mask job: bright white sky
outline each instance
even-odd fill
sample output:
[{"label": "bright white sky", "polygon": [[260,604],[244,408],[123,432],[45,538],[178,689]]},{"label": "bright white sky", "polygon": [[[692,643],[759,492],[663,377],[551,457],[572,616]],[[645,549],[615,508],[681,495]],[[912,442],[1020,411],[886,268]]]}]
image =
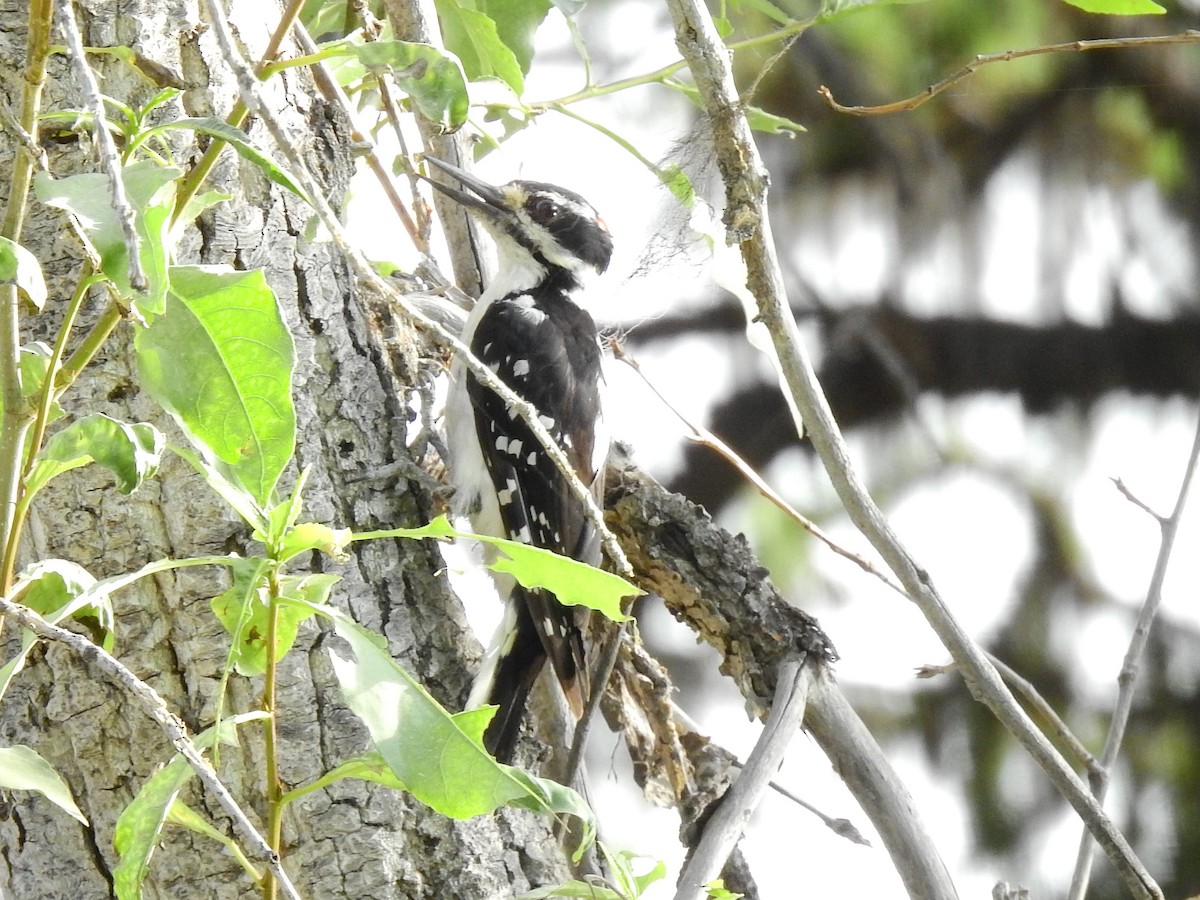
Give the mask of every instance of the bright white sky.
[{"label": "bright white sky", "polygon": [[[1144,595],[1158,547],[1157,528],[1112,488],[1110,477],[1122,477],[1138,496],[1165,514],[1174,502],[1195,424],[1195,405],[1110,398],[1079,423],[1066,416],[1028,418],[1014,397],[985,397],[957,403],[923,399],[920,412],[939,443],[986,464],[996,475],[940,469],[915,428],[885,436],[853,435],[850,448],[871,477],[869,461],[885,451],[922,477],[889,504],[890,518],[968,629],[982,640],[1003,620],[1034,550],[1027,512],[1004,478],[1017,475],[1066,503],[1094,582],[1135,609]],[[498,182],[521,176],[563,184],[588,197],[607,219],[618,245],[601,319],[633,324],[674,307],[709,303],[711,272],[694,258],[630,278],[655,230],[670,230],[669,202],[652,175],[625,151],[579,122],[550,114],[481,162],[478,174]],[[811,572],[804,596],[781,575],[781,587],[818,618],[841,652],[838,678],[852,695],[873,691],[904,705],[923,687],[911,675],[916,667],[949,659],[915,609],[843,560],[819,549],[813,556],[824,591],[813,596]],[[1068,315],[1086,323],[1100,321],[1095,296],[1107,267],[1118,266],[1132,307],[1144,315],[1164,312],[1169,289],[1195,277],[1179,226],[1171,226],[1151,186],[1134,186],[1121,198],[1080,184],[1086,212],[1077,255],[1063,266]],[[904,892],[878,839],[867,849],[833,836],[809,814],[773,794],[759,812],[743,845],[765,898],[791,897],[802,877],[806,896],[900,898]],[[788,209],[806,240],[791,250],[798,266],[824,296],[849,302],[874,296],[897,268],[895,224],[878,198],[850,191],[802,199]],[[889,754],[929,824],[963,897],[985,897],[998,880],[1022,883],[1041,897],[1063,890],[1070,873],[1079,826],[1067,812],[1045,838],[1040,856],[1013,868],[971,860],[963,803],[915,746],[889,746]],[[1016,159],[1003,170],[986,194],[987,252],[981,272],[981,313],[1023,321],[1042,314],[1037,248],[1044,228],[1057,227],[1030,159]],[[680,860],[675,814],[646,808],[622,763],[609,764],[616,738],[597,734],[590,761],[605,838],[610,844],[667,860],[672,872],[650,898],[670,897]],[[662,159],[690,127],[690,104],[660,87],[648,87],[579,105],[576,111],[618,131],[650,159]],[[640,360],[644,370],[681,410],[698,419],[736,375],[733,358],[697,338]],[[684,429],[620,366],[608,408],[617,436],[632,442],[639,462],[662,477],[677,463]],[[1062,652],[1074,659],[1078,678],[1102,702],[1110,702],[1129,635],[1128,620],[1111,612],[1062,626]],[[801,735],[778,780],[831,815],[850,817],[865,834],[871,828],[811,740]],[[674,60],[674,47],[661,6],[635,3],[620,6],[620,76],[648,71]],[[906,267],[905,298],[915,312],[948,312],[962,265],[949,232],[927,244],[927,256]],[[562,18],[554,9],[539,35],[539,60],[529,80],[528,97],[542,100],[578,89],[583,77]],[[774,465],[768,475],[801,510],[832,508],[832,493],[816,462],[797,453]],[[398,227],[379,227],[391,214],[373,205],[379,193],[360,179],[349,224],[369,255],[396,260]],[[748,721],[736,693],[728,685],[725,698],[693,713],[719,742],[745,757],[760,727]],[[1176,552],[1164,597],[1163,618],[1200,626],[1194,586],[1200,582],[1200,554]],[[1158,259],[1120,257],[1129,230],[1154,229]],[[656,612],[648,629],[661,641],[693,646],[691,634]],[[1193,510],[1178,538],[1181,549],[1200,545],[1200,512]],[[845,545],[864,552],[865,543],[846,522],[826,526]],[[744,503],[726,523],[754,533],[754,512]],[[1013,756],[1014,785],[1030,776],[1022,756]]]}]

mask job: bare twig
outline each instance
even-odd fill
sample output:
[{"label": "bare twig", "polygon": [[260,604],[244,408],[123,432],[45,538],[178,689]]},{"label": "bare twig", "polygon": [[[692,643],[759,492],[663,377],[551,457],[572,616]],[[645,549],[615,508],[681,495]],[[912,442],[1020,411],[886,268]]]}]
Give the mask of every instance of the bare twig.
[{"label": "bare twig", "polygon": [[1042,718],[1050,725],[1051,731],[1067,748],[1078,764],[1086,769],[1090,778],[1094,778],[1100,770],[1100,764],[1095,757],[1074,734],[1054,709],[1029,681],[993,654],[989,653],[988,658],[1006,681],[1016,690],[1035,711]]},{"label": "bare twig", "polygon": [[120,224],[128,256],[128,276],[131,287],[137,291],[145,291],[149,284],[140,259],[140,241],[136,229],[136,214],[125,192],[120,156],[108,128],[104,102],[93,72],[88,64],[80,33],[72,11],[72,0],[58,0],[56,18],[63,35],[76,76],[82,89],[85,104],[93,116],[93,136],[101,164],[106,171],[110,182],[113,206]]},{"label": "bare twig", "polygon": [[810,432],[812,441],[851,520],[882,556],[961,668],[971,694],[986,705],[1029,752],[1099,840],[1136,898],[1161,898],[1161,891],[1124,838],[1070,767],[1018,705],[995,670],[949,610],[935,588],[928,573],[913,559],[871,498],[849,461],[848,451],[816,376],[787,301],[765,205],[766,177],[750,128],[738,103],[729,58],[704,5],[697,0],[667,0],[676,28],[676,44],[687,58],[712,129],[718,164],[726,187],[725,221],[729,241],[739,243],[747,271],[747,287],[758,303],[759,316],[769,329],[786,382]]},{"label": "bare twig", "polygon": [[1054,53],[1133,48],[1179,44],[1200,43],[1200,31],[1188,30],[1179,34],[1075,41],[988,54],[979,54],[972,61],[918,94],[903,100],[875,106],[845,106],[835,101],[829,88],[823,84],[817,91],[835,111],[854,116],[882,116],[916,109],[950,87],[974,74],[980,68],[989,64]]},{"label": "bare twig", "polygon": [[[1054,709],[1029,681],[991,652],[986,655],[1005,681],[1017,692],[1042,720],[1049,724],[1052,733],[1068,750],[1071,758],[1081,767],[1087,770],[1090,780],[1101,771],[1099,762],[1074,734]],[[917,679],[928,679],[955,672],[959,669],[955,662],[943,665],[924,664],[917,671]]]},{"label": "bare twig", "polygon": [[808,692],[814,680],[814,666],[802,656],[791,658],[784,663],[776,681],[776,695],[762,733],[739,776],[721,800],[705,826],[703,835],[686,862],[678,879],[675,900],[697,900],[706,896],[705,885],[717,878],[776,772],[804,717]]},{"label": "bare twig", "polygon": [[[828,828],[839,836],[859,845],[870,846],[870,842],[864,838],[859,829],[849,820],[843,817],[831,816],[772,779],[768,786],[782,796],[818,818]],[[738,769],[744,769],[746,764],[729,750],[713,741],[708,740],[709,749],[713,751],[729,765]],[[700,735],[701,729],[697,722],[675,703],[672,708],[680,728]]]},{"label": "bare twig", "polygon": [[[1138,674],[1156,615],[1162,599],[1162,587],[1170,560],[1181,519],[1200,457],[1200,421],[1196,431],[1178,494],[1171,513],[1166,519],[1156,514],[1140,501],[1118,479],[1117,487],[1132,503],[1152,516],[1161,528],[1160,546],[1144,603],[1140,611],[1118,678],[1118,693],[1108,734],[1099,760],[1099,771],[1092,776],[1092,787],[1096,799],[1102,803],[1106,793],[1109,775],[1116,761],[1132,709]],[[1083,900],[1089,883],[1094,847],[1091,837],[1085,830],[1080,842],[1068,900]]]},{"label": "bare twig", "polygon": [[65,645],[87,663],[97,668],[136,700],[146,714],[158,724],[174,747],[188,763],[209,792],[213,795],[228,814],[255,854],[267,861],[271,871],[288,897],[299,900],[299,895],[283,868],[279,855],[268,844],[224,785],[191,739],[184,724],[169,708],[161,696],[114,657],[85,637],[51,624],[29,608],[0,596],[0,610],[40,638]]},{"label": "bare twig", "polygon": [[[327,64],[322,60],[312,66],[314,81],[324,98],[340,107],[353,128],[352,139],[361,149],[361,154],[416,248],[423,254],[428,253],[428,245],[407,209],[396,188],[393,178],[378,156],[377,149],[368,129],[360,123],[358,114],[339,84],[329,71]],[[315,55],[319,49],[303,25],[297,22],[292,29],[297,42],[304,54]]]}]

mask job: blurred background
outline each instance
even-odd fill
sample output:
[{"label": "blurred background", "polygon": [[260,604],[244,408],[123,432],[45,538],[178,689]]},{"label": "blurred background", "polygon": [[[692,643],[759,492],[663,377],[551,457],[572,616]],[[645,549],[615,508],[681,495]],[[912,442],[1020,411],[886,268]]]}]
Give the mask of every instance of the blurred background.
[{"label": "blurred background", "polygon": [[[1031,681],[1095,754],[1103,745],[1122,661],[1158,552],[1159,524],[1114,488],[1114,477],[1160,515],[1172,510],[1195,431],[1200,390],[1200,308],[1195,255],[1200,203],[1200,44],[1058,53],[986,66],[916,111],[859,119],[832,111],[816,92],[824,84],[841,104],[877,104],[908,98],[982,54],[1076,40],[1173,34],[1200,27],[1198,3],[1170,3],[1163,17],[1090,16],[1056,0],[936,1],[869,7],[809,30],[789,48],[772,42],[736,53],[739,84],[754,105],[808,129],[759,136],[772,179],[771,213],[793,308],[856,463],[874,494],[960,620],[983,645]],[[841,653],[837,677],[916,797],[964,897],[985,897],[998,880],[1026,886],[1037,899],[1065,894],[1081,826],[1044,777],[953,674],[917,681],[916,668],[949,660],[914,607],[817,543],[753,491],[723,459],[687,441],[688,428],[626,366],[613,366],[609,418],[643,467],[748,537],[789,599],[818,618]],[[679,413],[714,430],[803,512],[850,549],[872,556],[848,522],[807,442],[798,441],[768,363],[746,340],[743,307],[722,285],[738,279],[726,248],[709,240],[721,213],[681,206],[644,162],[681,166],[704,201],[720,206],[720,188],[694,105],[679,91],[651,83],[544,112],[480,159],[476,170],[497,182],[523,176],[567,185],[594,201],[619,243],[604,308],[595,310]],[[1169,897],[1200,894],[1200,511],[1192,509],[1179,538],[1107,806]],[[553,8],[539,31],[524,100],[567,98],[586,85],[578,44],[585,43],[595,84],[652,72],[679,59],[665,6],[633,0],[593,0],[569,23]],[[764,896],[902,897],[882,846],[852,846],[782,797],[770,796],[743,845]],[[646,641],[672,671],[681,704],[721,743],[745,756],[758,733],[712,655],[650,602],[640,612]],[[632,793],[614,740],[597,739],[592,760],[608,842],[678,863],[674,813],[648,810]],[[802,736],[779,781],[831,816],[847,816],[870,836],[869,826],[811,742]],[[748,3],[731,7],[732,43],[777,27]],[[1090,898],[1126,895],[1100,855]],[[367,249],[394,258],[395,245]]]}]

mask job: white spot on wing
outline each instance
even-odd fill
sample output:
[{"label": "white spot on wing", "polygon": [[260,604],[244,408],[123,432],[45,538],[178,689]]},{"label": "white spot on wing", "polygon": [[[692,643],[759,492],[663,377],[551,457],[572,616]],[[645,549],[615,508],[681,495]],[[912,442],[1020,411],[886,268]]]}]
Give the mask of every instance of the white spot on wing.
[{"label": "white spot on wing", "polygon": [[530,365],[528,360],[524,359],[518,359],[512,366],[513,376],[522,377],[530,373]]}]

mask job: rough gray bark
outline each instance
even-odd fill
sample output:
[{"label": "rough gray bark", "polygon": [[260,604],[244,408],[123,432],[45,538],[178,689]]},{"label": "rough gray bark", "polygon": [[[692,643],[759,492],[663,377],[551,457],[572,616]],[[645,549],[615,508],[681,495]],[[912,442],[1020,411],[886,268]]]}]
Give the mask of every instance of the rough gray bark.
[{"label": "rough gray bark", "polygon": [[[360,529],[421,524],[438,510],[420,483],[405,476],[371,477],[415,461],[407,445],[419,430],[405,399],[429,378],[409,329],[379,310],[366,310],[331,248],[301,239],[309,214],[300,202],[270,187],[258,171],[227,151],[211,184],[235,198],[210,210],[182,242],[179,261],[265,268],[297,344],[298,464],[310,467],[305,517]],[[0,745],[29,744],[62,773],[92,826],[86,829],[35,794],[16,793],[0,822],[0,897],[84,899],[110,897],[115,817],[171,752],[155,725],[60,647],[36,654],[0,706]],[[465,823],[450,822],[404,795],[349,780],[294,804],[285,820],[286,866],[304,897],[501,897],[566,876],[545,820],[515,812]],[[51,556],[74,560],[99,578],[133,569],[153,559],[250,550],[248,532],[183,463],[171,458],[159,478],[131,497],[120,496],[102,469],[71,472],[46,492],[31,519],[23,562]],[[333,570],[342,577],[332,601],[388,637],[394,656],[452,708],[466,695],[470,659],[479,652],[443,575],[437,548],[411,542],[373,543]],[[192,568],[117,594],[117,655],[158,690],[194,732],[209,726],[228,641],[206,602],[225,587],[221,574]],[[129,46],[187,88],[173,115],[225,114],[237,95],[195,1],[130,0],[117,5],[90,0],[75,7],[87,46]],[[328,661],[329,637],[310,622],[280,670],[282,777],[291,786],[311,780],[366,747],[365,732],[341,702]],[[236,863],[216,843],[170,828],[153,862],[145,897],[248,897],[258,893]],[[352,166],[338,114],[314,96],[302,74],[279,79],[279,107],[310,141],[305,151],[335,202],[344,189]],[[102,411],[126,420],[167,423],[135,385],[129,326],[120,327],[99,362],[67,397],[70,413]],[[46,263],[53,298],[31,338],[51,333],[83,258],[60,217],[43,207],[35,211],[23,242]],[[259,729],[246,728],[239,748],[224,748],[219,772],[252,815],[262,819],[263,757]],[[105,92],[137,105],[159,89],[117,60],[93,55]],[[0,7],[0,59],[14,72],[24,57],[24,3]],[[78,93],[62,58],[53,59],[46,108],[71,108]],[[95,169],[87,143],[50,148],[55,174]],[[262,683],[233,677],[226,711],[254,708]],[[257,41],[264,29],[244,17],[262,4],[233,3],[232,15],[244,41]],[[193,789],[182,798],[222,827],[221,810]],[[13,143],[7,131],[0,134],[0,170],[7,172]],[[180,163],[194,160],[198,153],[186,140],[175,147]],[[12,78],[0,87],[10,107],[20,102]],[[17,639],[11,626],[4,632],[3,659],[9,659]],[[95,291],[92,319],[107,300]]]}]

